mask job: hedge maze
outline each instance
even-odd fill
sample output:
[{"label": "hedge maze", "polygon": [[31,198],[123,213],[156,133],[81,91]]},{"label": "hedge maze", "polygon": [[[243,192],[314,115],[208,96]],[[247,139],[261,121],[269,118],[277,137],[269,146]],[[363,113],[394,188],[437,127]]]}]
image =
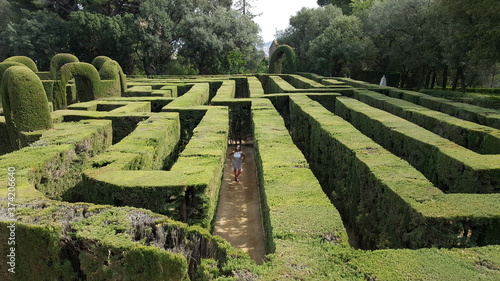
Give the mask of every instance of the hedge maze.
[{"label": "hedge maze", "polygon": [[[0,262],[5,265],[11,253],[12,232],[10,226],[15,220],[15,275],[2,268],[0,280],[136,280],[142,278],[164,280],[500,280],[500,111],[454,102],[424,94],[342,78],[324,77],[309,73],[218,76],[171,76],[143,77],[125,76],[118,63],[107,57],[98,57],[91,63],[80,62],[73,54],[60,54],[53,57],[49,72],[39,71],[35,63],[27,57],[12,57],[0,63],[2,108],[0,120]],[[240,143],[254,148],[261,207],[267,255],[263,265],[258,266],[247,255],[218,236],[211,235],[228,146]],[[277,53],[275,61],[285,55],[289,64],[291,55],[285,49]]]}]

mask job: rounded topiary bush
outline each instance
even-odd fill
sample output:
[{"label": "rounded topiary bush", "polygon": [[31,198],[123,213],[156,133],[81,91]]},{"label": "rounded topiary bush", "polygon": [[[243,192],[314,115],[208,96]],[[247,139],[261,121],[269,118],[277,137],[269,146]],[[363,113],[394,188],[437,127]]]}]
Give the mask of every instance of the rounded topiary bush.
[{"label": "rounded topiary bush", "polygon": [[105,62],[112,60],[112,59],[106,56],[98,56],[93,59],[92,64],[98,71],[101,69]]},{"label": "rounded topiary bush", "polygon": [[[288,73],[293,73],[297,71],[297,57],[295,52],[291,46],[287,45],[280,45],[274,52],[271,57],[270,60],[269,72],[272,74],[279,74],[283,72]],[[284,65],[283,63],[284,60]]]},{"label": "rounded topiary bush", "polygon": [[61,67],[66,64],[68,63],[79,62],[79,60],[75,55],[67,53],[59,53],[54,56],[51,60],[50,67],[50,72],[53,79],[57,79],[57,74]]},{"label": "rounded topiary bush", "polygon": [[55,109],[62,109],[67,107],[66,84],[74,77],[77,91],[77,97],[80,102],[88,101],[96,99],[99,95],[101,82],[99,74],[96,68],[92,64],[80,62],[65,63],[57,73],[55,86],[54,89],[54,105]]},{"label": "rounded topiary bush", "polygon": [[14,148],[18,149],[25,145],[22,141],[22,132],[27,132],[52,128],[52,122],[47,97],[42,83],[38,76],[29,68],[25,66],[10,66],[3,74],[0,90],[7,129],[11,143]]},{"label": "rounded topiary bush", "polygon": [[112,90],[108,91],[107,96],[122,96],[125,91],[127,87],[126,82],[126,76],[118,62],[110,59],[110,60],[105,61],[99,70],[101,80],[114,80],[113,86],[114,85]]},{"label": "rounded topiary bush", "polygon": [[15,62],[20,63],[26,66],[32,70],[34,72],[38,72],[38,69],[35,62],[30,58],[25,56],[13,56],[4,60],[4,62]]}]

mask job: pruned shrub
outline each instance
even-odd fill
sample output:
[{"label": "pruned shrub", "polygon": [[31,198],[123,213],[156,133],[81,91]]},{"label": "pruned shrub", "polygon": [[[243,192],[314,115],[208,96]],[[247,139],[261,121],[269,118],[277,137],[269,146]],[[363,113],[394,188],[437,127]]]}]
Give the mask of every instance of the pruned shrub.
[{"label": "pruned shrub", "polygon": [[17,62],[22,64],[26,66],[32,70],[34,72],[38,72],[38,69],[35,62],[30,58],[25,56],[12,56],[14,57],[10,57],[4,60],[4,62]]},{"label": "pruned shrub", "polygon": [[288,73],[292,73],[296,72],[297,64],[297,56],[293,48],[288,45],[280,45],[275,51],[272,55],[270,61],[269,73],[273,74]]},{"label": "pruned shrub", "polygon": [[2,97],[2,101],[9,137],[14,148],[20,148],[26,145],[21,140],[21,133],[52,128],[52,120],[50,114],[48,102],[43,85],[37,75],[29,68],[25,66],[11,66],[4,73],[0,89],[0,93]]}]

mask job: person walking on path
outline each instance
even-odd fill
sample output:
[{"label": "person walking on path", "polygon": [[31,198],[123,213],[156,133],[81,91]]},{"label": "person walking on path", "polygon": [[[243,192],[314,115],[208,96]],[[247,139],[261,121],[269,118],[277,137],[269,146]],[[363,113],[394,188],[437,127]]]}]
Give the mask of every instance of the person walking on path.
[{"label": "person walking on path", "polygon": [[242,151],[240,145],[237,145],[235,150],[229,154],[231,158],[232,168],[234,173],[235,181],[239,182],[238,176],[241,174],[242,170],[242,163],[243,163],[245,159],[245,155]]}]

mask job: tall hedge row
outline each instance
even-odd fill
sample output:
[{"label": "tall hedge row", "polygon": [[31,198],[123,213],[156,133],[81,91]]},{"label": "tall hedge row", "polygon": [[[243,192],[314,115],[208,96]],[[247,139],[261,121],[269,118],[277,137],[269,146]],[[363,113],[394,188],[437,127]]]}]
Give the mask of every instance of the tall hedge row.
[{"label": "tall hedge row", "polygon": [[481,155],[471,151],[405,120],[384,111],[372,107],[354,99],[338,96],[335,107],[335,112],[382,146],[396,155],[403,158],[420,171],[437,186],[446,192],[485,193],[491,193],[500,191],[500,155]]},{"label": "tall hedge row", "polygon": [[47,97],[42,84],[39,78],[32,70],[25,66],[11,66],[4,72],[2,82],[0,86],[0,91],[7,128],[11,144],[13,148],[18,149],[28,144],[23,141],[22,132],[27,132],[52,128],[52,122]]},{"label": "tall hedge row", "polygon": [[[358,233],[361,245],[366,248],[415,248],[435,246],[444,247],[462,247],[494,244],[499,242],[500,214],[498,207],[499,194],[445,194],[433,186],[424,176],[405,161],[392,154],[361,133],[345,120],[331,113],[319,104],[304,96],[290,96],[290,115],[291,131],[295,142],[303,151],[325,191],[333,201],[343,216],[345,222]],[[471,206],[482,206],[479,210]]]}]

